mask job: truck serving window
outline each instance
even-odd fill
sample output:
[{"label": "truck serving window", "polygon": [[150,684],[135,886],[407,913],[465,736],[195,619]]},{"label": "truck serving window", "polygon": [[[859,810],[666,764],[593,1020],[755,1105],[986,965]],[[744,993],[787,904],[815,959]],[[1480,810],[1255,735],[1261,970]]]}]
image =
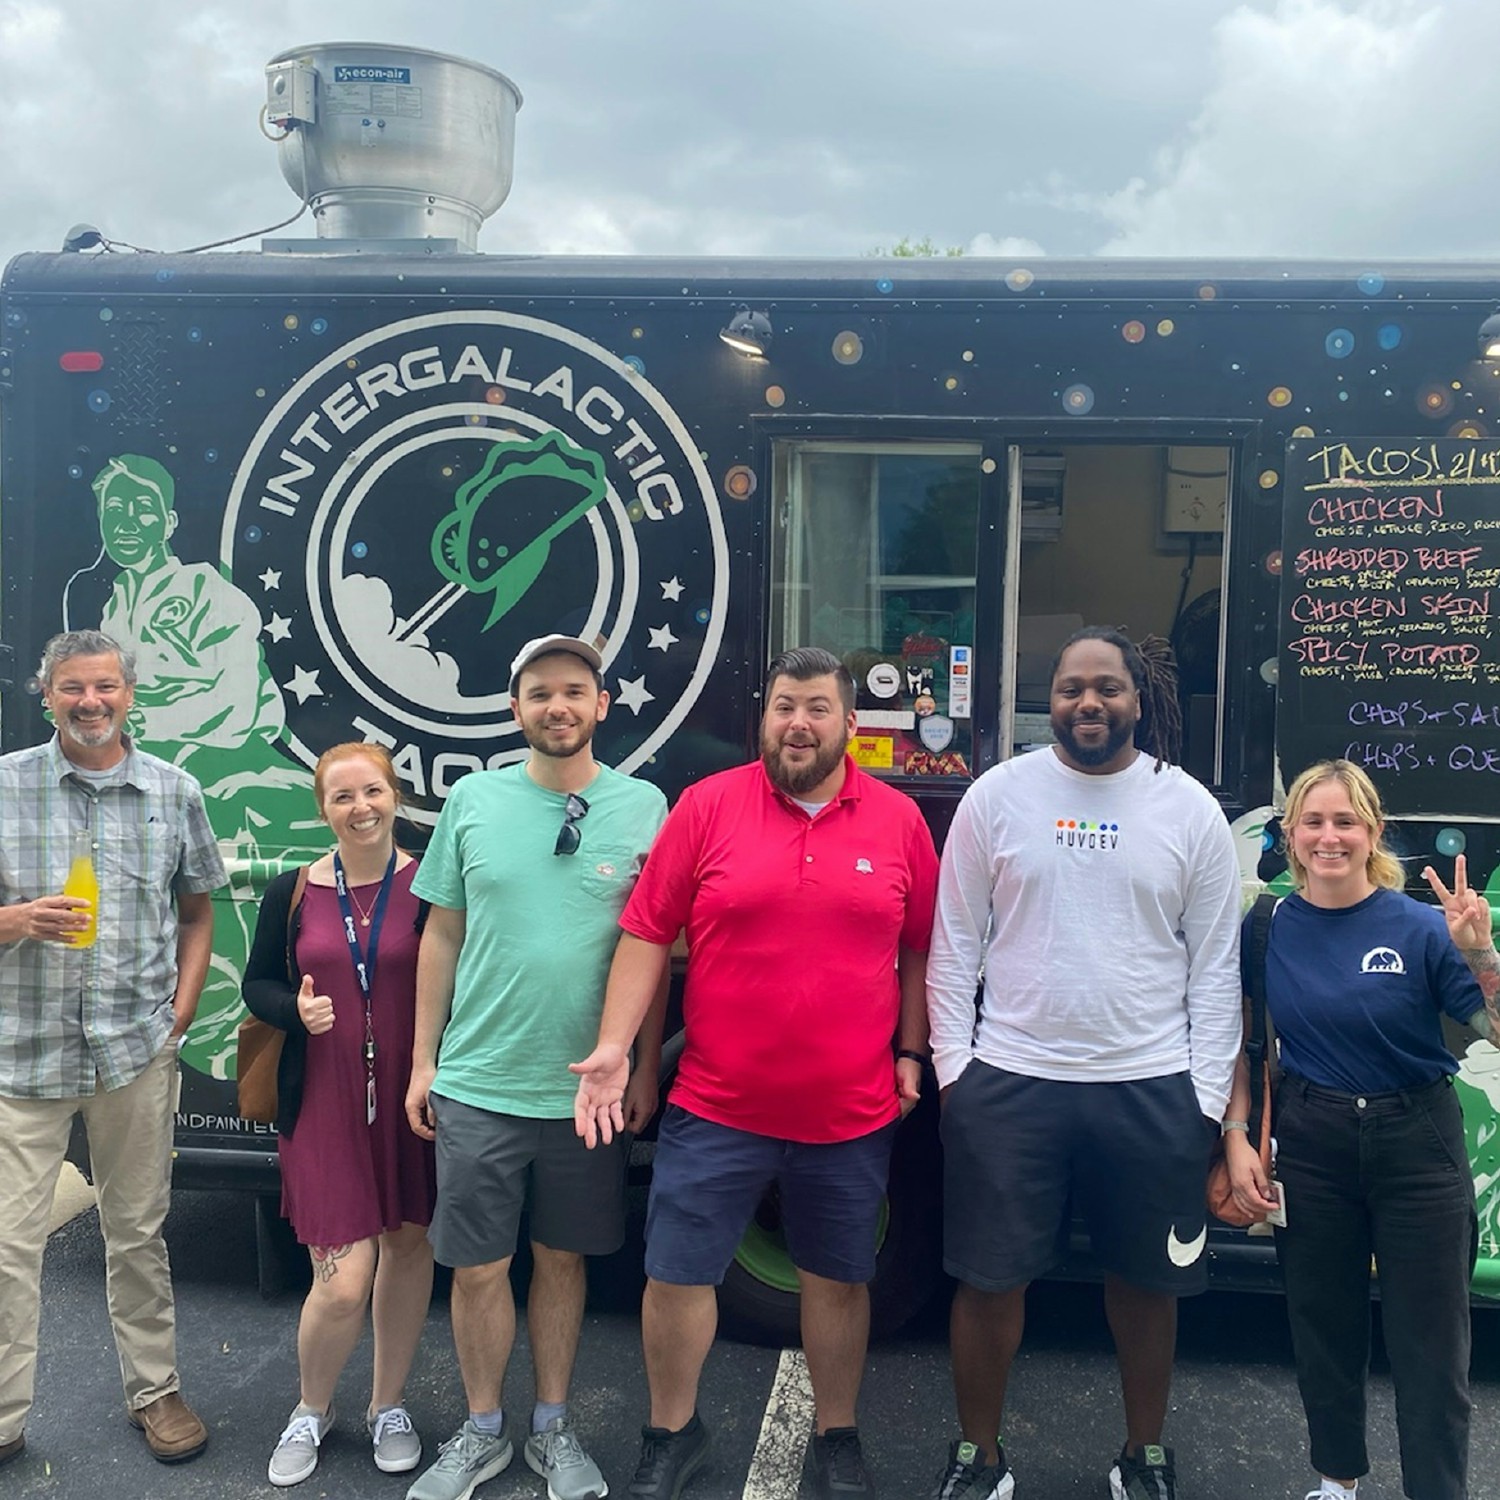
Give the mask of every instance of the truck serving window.
[{"label": "truck serving window", "polygon": [[772,653],[797,644],[824,646],[845,661],[857,684],[858,733],[851,748],[859,764],[877,775],[897,777],[970,776],[974,762],[970,697],[975,628],[976,548],[981,449],[970,443],[861,443],[811,440],[777,442],[770,631]]}]

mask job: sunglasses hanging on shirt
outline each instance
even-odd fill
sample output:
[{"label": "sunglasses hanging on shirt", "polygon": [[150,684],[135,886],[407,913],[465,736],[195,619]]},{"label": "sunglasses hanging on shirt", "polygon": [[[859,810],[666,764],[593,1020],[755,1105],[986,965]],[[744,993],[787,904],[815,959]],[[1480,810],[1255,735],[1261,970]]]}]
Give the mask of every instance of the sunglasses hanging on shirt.
[{"label": "sunglasses hanging on shirt", "polygon": [[589,811],[589,804],[583,797],[569,793],[566,804],[565,818],[559,831],[553,852],[555,856],[571,856],[577,852],[581,844],[581,833],[578,825]]}]

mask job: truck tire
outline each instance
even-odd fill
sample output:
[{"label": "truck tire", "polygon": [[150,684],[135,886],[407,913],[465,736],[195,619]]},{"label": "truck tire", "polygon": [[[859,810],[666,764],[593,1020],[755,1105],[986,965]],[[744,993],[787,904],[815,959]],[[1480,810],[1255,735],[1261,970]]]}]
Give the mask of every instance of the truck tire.
[{"label": "truck tire", "polygon": [[[941,1179],[935,1079],[926,1074],[921,1103],[898,1131],[893,1149],[888,1192],[881,1219],[875,1275],[870,1285],[872,1337],[880,1338],[896,1332],[929,1304],[944,1280],[941,1265]],[[775,1347],[800,1345],[800,1302],[795,1271],[781,1235],[779,1203],[774,1189],[762,1200],[718,1291],[720,1331],[739,1341]]]}]

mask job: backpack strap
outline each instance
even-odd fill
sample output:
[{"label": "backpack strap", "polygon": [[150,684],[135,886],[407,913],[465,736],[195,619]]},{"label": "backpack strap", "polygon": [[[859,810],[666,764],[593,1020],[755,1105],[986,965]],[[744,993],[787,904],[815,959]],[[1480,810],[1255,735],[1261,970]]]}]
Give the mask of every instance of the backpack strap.
[{"label": "backpack strap", "polygon": [[300,987],[300,977],[298,976],[294,950],[294,941],[293,918],[301,904],[307,884],[310,866],[304,865],[297,870],[287,915],[287,972],[294,989]]},{"label": "backpack strap", "polygon": [[1251,1025],[1245,1047],[1249,1068],[1250,1105],[1248,1114],[1249,1140],[1258,1150],[1264,1131],[1264,1082],[1267,1054],[1266,966],[1271,922],[1280,899],[1265,891],[1256,900],[1252,912],[1250,943],[1243,975],[1244,986],[1251,1003]]}]

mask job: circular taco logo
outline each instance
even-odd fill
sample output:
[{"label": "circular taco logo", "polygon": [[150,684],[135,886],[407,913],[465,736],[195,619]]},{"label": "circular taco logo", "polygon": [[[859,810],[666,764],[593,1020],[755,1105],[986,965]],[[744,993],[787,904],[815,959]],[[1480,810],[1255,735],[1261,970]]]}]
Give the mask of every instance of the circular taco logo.
[{"label": "circular taco logo", "polygon": [[509,708],[508,663],[525,640],[557,631],[599,645],[614,706],[599,733],[601,757],[629,772],[645,764],[682,721],[707,679],[722,635],[727,588],[727,550],[714,487],[687,429],[659,392],[621,358],[571,330],[533,317],[495,311],[453,311],[404,319],[351,339],[294,382],[264,420],[234,476],[221,539],[222,567],[260,608],[267,669],[285,697],[288,743],[309,764],[330,744],[363,737],[390,747],[414,810],[430,820],[459,774],[523,757],[526,746]]}]

